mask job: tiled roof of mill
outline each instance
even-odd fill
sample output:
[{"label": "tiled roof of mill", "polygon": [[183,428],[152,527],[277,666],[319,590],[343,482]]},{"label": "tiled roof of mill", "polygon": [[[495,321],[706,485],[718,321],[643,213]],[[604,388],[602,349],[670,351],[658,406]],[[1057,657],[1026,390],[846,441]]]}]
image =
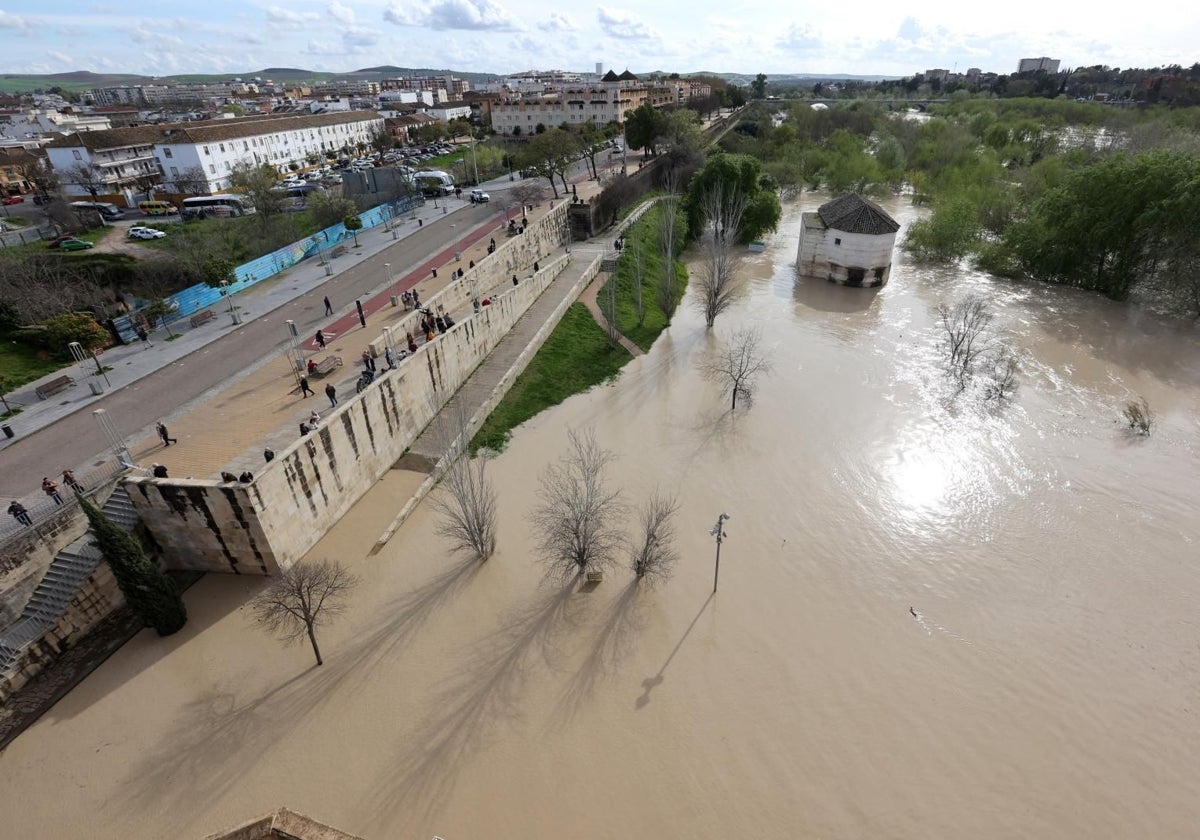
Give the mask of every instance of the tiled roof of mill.
[{"label": "tiled roof of mill", "polygon": [[897,232],[900,225],[885,211],[877,204],[856,194],[848,194],[821,205],[817,211],[826,227],[850,233],[857,233],[877,235]]}]

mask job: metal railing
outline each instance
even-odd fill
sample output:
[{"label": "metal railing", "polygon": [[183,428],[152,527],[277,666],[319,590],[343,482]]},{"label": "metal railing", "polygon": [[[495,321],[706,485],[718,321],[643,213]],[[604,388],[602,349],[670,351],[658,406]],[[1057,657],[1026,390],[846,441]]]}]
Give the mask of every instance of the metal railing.
[{"label": "metal railing", "polygon": [[[40,534],[50,526],[56,526],[63,516],[73,515],[79,506],[76,494],[68,487],[64,486],[59,474],[51,477],[58,483],[62,504],[55,504],[53,500],[40,491],[18,500],[26,509],[32,524],[26,527],[8,513],[0,523],[0,572],[8,571],[24,563],[23,559],[10,557],[6,551],[9,543],[31,532]],[[108,482],[127,470],[115,459],[110,459],[100,466],[76,477],[87,496],[98,487]],[[7,509],[10,498],[5,498],[0,507]]]}]

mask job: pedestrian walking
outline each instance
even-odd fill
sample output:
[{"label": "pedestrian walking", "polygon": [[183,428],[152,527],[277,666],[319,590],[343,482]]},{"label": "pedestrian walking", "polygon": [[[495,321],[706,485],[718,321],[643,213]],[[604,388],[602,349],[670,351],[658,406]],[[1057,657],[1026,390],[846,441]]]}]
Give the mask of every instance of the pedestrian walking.
[{"label": "pedestrian walking", "polygon": [[365,369],[372,372],[376,372],[376,365],[369,349],[363,351],[362,356],[361,356]]},{"label": "pedestrian walking", "polygon": [[325,315],[329,316],[333,314],[333,309],[332,305],[328,296],[325,296],[323,300],[325,308]]},{"label": "pedestrian walking", "polygon": [[301,376],[299,380],[300,388],[302,392],[302,397],[306,398],[314,393],[310,386],[306,376]]},{"label": "pedestrian walking", "polygon": [[518,277],[515,273],[512,277],[512,285],[517,286],[519,282]]},{"label": "pedestrian walking", "polygon": [[32,522],[27,510],[20,502],[13,500],[8,508],[8,513],[12,515],[19,523],[26,527],[31,527]]},{"label": "pedestrian walking", "polygon": [[324,350],[326,347],[326,340],[322,330],[318,329],[315,335],[315,339],[316,343],[320,349]]},{"label": "pedestrian walking", "polygon": [[144,327],[139,327],[137,330],[137,336],[141,341],[149,346],[153,346],[149,339],[149,335],[147,331]]},{"label": "pedestrian walking", "polygon": [[412,291],[412,298],[414,310],[420,307],[419,291],[415,287]]},{"label": "pedestrian walking", "polygon": [[169,446],[173,443],[177,443],[177,439],[170,437],[167,427],[160,420],[156,425],[156,429],[159,436],[162,440],[165,446]]},{"label": "pedestrian walking", "polygon": [[61,505],[65,502],[60,495],[57,483],[52,480],[48,477],[44,477],[41,487],[44,493],[53,500],[56,506]]},{"label": "pedestrian walking", "polygon": [[336,407],[337,405],[336,390],[332,383],[326,385],[324,391],[331,403],[331,407]]},{"label": "pedestrian walking", "polygon": [[77,494],[83,494],[83,488],[74,475],[72,470],[68,469],[64,469],[62,472],[63,483],[69,487]]}]

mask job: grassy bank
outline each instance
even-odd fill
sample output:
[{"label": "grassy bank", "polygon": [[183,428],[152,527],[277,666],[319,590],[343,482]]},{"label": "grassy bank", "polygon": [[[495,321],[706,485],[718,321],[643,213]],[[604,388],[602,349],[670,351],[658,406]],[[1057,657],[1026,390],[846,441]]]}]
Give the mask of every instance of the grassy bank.
[{"label": "grassy bank", "polygon": [[568,397],[611,379],[631,357],[623,348],[611,346],[607,336],[583,304],[575,303],[569,308],[556,328],[472,440],[472,450],[484,447],[501,450],[507,442],[512,429],[544,410],[560,403]]},{"label": "grassy bank", "polygon": [[[9,339],[2,339],[0,344],[0,387],[8,390],[12,390],[64,367],[67,363],[50,359],[41,359],[37,351],[25,345],[19,344]],[[0,405],[0,411],[4,410]]]},{"label": "grassy bank", "polygon": [[[668,323],[668,317],[657,301],[657,286],[666,269],[660,243],[660,219],[663,211],[661,205],[656,205],[643,215],[625,236],[625,243],[616,272],[600,291],[597,301],[602,311],[612,320],[610,311],[610,285],[616,284],[616,323],[618,330],[644,351],[648,350]],[[684,244],[686,225],[682,211],[677,210],[676,257],[673,261],[675,296],[680,301],[687,284],[687,270],[677,258]],[[639,273],[638,257],[639,251],[641,255],[642,296],[644,316],[639,322],[637,306],[636,279]]]}]

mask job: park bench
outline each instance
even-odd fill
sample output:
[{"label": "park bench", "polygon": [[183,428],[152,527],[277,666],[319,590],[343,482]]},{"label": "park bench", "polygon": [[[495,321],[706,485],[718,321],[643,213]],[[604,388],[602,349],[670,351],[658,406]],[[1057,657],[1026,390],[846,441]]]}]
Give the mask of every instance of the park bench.
[{"label": "park bench", "polygon": [[62,375],[36,388],[35,392],[39,399],[45,399],[57,393],[75,385],[75,381],[68,375]]},{"label": "park bench", "polygon": [[190,323],[192,327],[197,327],[215,318],[216,317],[212,310],[204,310],[199,312],[198,312],[190,318]]},{"label": "park bench", "polygon": [[324,376],[336,368],[342,366],[343,362],[340,356],[326,356],[326,357],[315,363],[315,366],[312,371],[312,375],[317,376]]},{"label": "park bench", "polygon": [[347,247],[344,245],[336,245],[331,251],[331,256],[335,258],[343,255],[347,253]]}]

